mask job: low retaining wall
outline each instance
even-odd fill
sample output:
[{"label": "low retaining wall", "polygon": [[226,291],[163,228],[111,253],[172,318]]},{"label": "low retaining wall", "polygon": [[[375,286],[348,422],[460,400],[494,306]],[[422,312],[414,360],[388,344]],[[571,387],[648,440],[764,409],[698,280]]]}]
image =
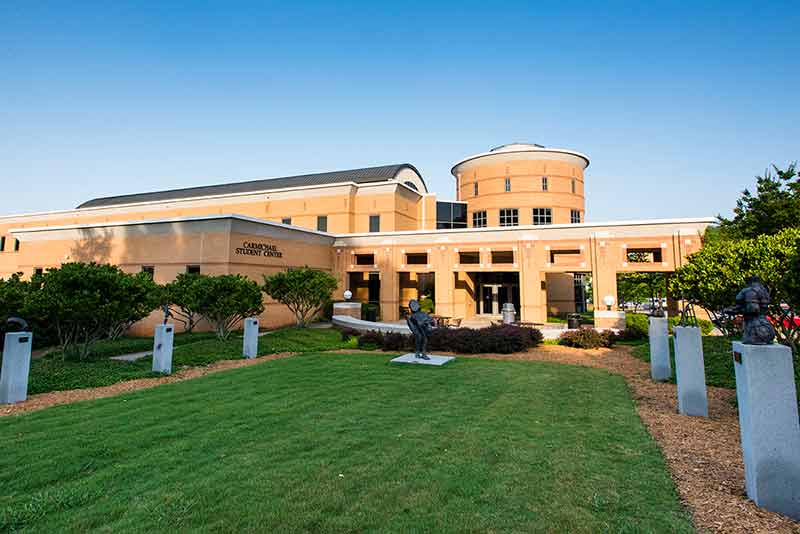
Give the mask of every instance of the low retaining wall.
[{"label": "low retaining wall", "polygon": [[406,324],[397,324],[374,322],[358,319],[345,315],[333,315],[332,322],[335,326],[351,328],[356,330],[365,332],[370,331],[379,331],[385,333],[394,333],[411,334],[410,330]]}]

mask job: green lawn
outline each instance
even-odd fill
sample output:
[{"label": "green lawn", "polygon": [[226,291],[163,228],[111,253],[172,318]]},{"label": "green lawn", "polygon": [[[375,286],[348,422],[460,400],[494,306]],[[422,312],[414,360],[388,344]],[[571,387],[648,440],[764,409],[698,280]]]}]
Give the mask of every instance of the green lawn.
[{"label": "green lawn", "polygon": [[[153,338],[123,338],[118,340],[100,342],[97,352],[87,361],[62,361],[60,354],[56,353],[32,361],[28,389],[30,395],[52,391],[107,386],[121,381],[156,376],[152,371],[152,358],[148,357],[132,362],[109,360],[109,356],[152,350]],[[186,366],[204,366],[223,359],[236,359],[242,357],[242,338],[240,333],[234,333],[228,341],[220,342],[212,334],[198,333],[189,335],[177,334],[173,356],[173,370]],[[346,348],[355,348],[356,339],[345,343],[341,341],[340,333],[332,329],[309,329],[287,328],[259,337],[259,356],[280,352],[305,352]]]},{"label": "green lawn", "polygon": [[388,355],[331,355],[307,354],[110,398],[58,407],[0,420],[0,530],[24,529],[33,532],[455,532],[693,532],[689,517],[680,503],[661,454],[638,417],[623,378],[601,370],[548,363],[461,359],[442,368],[403,367],[388,365]]},{"label": "green lawn", "polygon": [[[707,385],[735,389],[736,386],[731,347],[732,339],[721,336],[703,336],[702,340],[703,344],[704,362]],[[645,342],[633,348],[633,355],[646,362],[650,363],[649,343]],[[675,374],[674,347],[673,338],[670,336],[670,355],[673,374],[670,381],[675,382]]]}]

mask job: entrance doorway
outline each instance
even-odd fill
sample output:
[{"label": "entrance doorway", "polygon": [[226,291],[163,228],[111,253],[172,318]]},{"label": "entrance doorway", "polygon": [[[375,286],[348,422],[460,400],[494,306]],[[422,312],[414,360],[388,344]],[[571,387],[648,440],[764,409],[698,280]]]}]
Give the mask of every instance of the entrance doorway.
[{"label": "entrance doorway", "polygon": [[503,303],[513,303],[515,310],[519,315],[520,311],[519,273],[502,273],[476,273],[476,283],[477,291],[476,308],[475,313],[478,315],[494,315],[496,316],[501,314]]}]

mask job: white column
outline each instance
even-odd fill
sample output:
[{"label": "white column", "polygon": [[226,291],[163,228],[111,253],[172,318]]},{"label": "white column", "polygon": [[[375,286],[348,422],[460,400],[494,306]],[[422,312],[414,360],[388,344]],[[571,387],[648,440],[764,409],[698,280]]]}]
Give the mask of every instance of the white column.
[{"label": "white column", "polygon": [[243,355],[246,359],[251,359],[256,357],[258,353],[258,341],[259,325],[258,318],[253,317],[245,319],[244,324]]},{"label": "white column", "polygon": [[10,404],[26,400],[31,357],[32,333],[28,332],[5,333],[2,367],[0,371],[0,404]]},{"label": "white column", "polygon": [[798,420],[798,406],[791,348],[779,344],[763,345],[749,345],[734,341],[733,350],[742,449],[745,467],[746,494],[759,506],[800,520],[800,424]]},{"label": "white column", "polygon": [[170,375],[172,371],[172,363],[174,328],[174,324],[162,324],[155,327],[152,369],[155,372]]},{"label": "white column", "polygon": [[649,342],[650,354],[651,376],[654,381],[665,381],[670,379],[671,375],[671,369],[668,332],[668,319],[665,317],[649,317]]},{"label": "white column", "polygon": [[682,327],[676,326],[673,330],[674,334],[676,375],[678,394],[678,402],[679,412],[686,415],[708,417],[708,408],[704,366],[704,359],[700,329],[696,327]]}]

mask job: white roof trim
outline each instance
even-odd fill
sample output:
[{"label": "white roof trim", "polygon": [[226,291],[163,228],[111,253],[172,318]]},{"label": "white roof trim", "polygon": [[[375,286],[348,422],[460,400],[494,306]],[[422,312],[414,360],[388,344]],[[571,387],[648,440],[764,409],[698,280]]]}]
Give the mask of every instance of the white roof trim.
[{"label": "white roof trim", "polygon": [[216,215],[184,217],[180,217],[157,219],[135,220],[96,223],[38,227],[28,228],[13,228],[8,231],[12,234],[18,234],[64,230],[99,228],[161,224],[180,222],[193,222],[211,220],[232,219],[264,225],[278,227],[301,232],[334,238],[334,234],[260,219],[242,215],[234,214],[222,214]]},{"label": "white roof trim", "polygon": [[451,168],[451,173],[455,177],[456,175],[455,168],[471,160],[494,155],[494,156],[501,155],[519,153],[537,152],[566,154],[578,157],[586,161],[586,167],[588,167],[590,163],[589,157],[582,153],[573,150],[554,148],[541,148],[532,146],[528,148],[489,151],[469,156],[455,163]]}]

